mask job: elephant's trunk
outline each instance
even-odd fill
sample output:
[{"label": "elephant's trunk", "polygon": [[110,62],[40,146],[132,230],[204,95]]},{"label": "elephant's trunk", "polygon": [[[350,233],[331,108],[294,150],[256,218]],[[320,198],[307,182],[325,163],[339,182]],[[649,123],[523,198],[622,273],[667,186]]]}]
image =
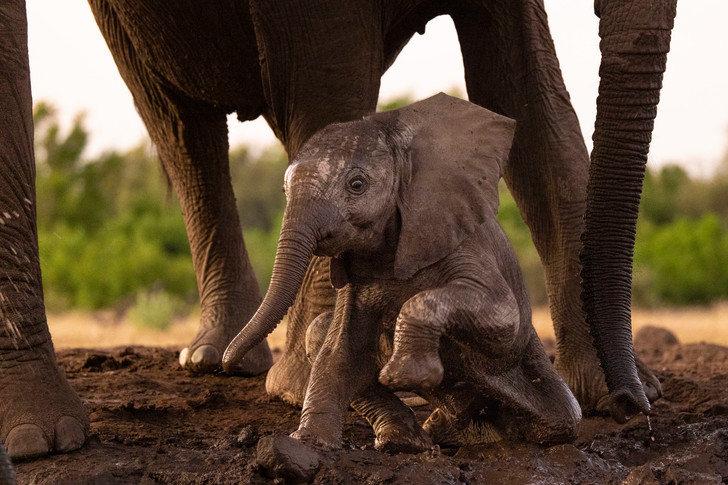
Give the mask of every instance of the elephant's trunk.
[{"label": "elephant's trunk", "polygon": [[264,339],[272,332],[294,302],[297,293],[302,283],[313,254],[320,240],[327,235],[334,222],[336,211],[323,202],[317,201],[302,207],[297,204],[289,204],[285,213],[269,288],[264,299],[259,308],[248,324],[244,327],[228,346],[222,360],[223,369],[227,372],[232,372],[252,348]]},{"label": "elephant's trunk", "polygon": [[636,371],[631,329],[631,284],[632,262],[638,211],[647,158],[676,7],[676,0],[613,2],[596,0],[596,12],[601,17],[600,29],[602,57],[599,93],[588,189],[583,249],[581,253],[584,307],[610,393],[611,413],[616,420],[624,421],[637,412],[647,412],[651,409]]}]

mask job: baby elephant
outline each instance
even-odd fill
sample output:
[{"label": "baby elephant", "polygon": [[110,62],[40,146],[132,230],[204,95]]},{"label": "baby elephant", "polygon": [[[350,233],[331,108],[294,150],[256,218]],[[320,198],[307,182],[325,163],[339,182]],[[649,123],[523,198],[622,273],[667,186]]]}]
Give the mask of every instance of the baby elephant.
[{"label": "baby elephant", "polygon": [[[496,220],[499,181],[511,145],[515,122],[467,102],[441,94],[395,111],[375,114],[358,121],[328,126],[312,138],[291,165],[285,176],[286,210],[270,288],[258,312],[227,348],[222,365],[231,369],[274,328],[293,303],[299,288],[319,278],[326,268],[337,291],[333,311],[308,312],[307,352],[312,362],[299,429],[292,436],[332,447],[340,446],[343,420],[350,403],[373,424],[378,449],[417,451],[436,443],[451,445],[509,437],[550,444],[574,440],[581,415],[579,405],[550,362],[532,326],[527,293],[513,250]],[[422,428],[411,411],[394,395],[394,390],[412,390],[437,407]],[[297,403],[300,385],[294,382],[275,385],[274,393]],[[290,358],[274,373],[290,375],[307,368],[300,358]],[[303,339],[289,332],[287,354],[296,352],[292,344]]]}]

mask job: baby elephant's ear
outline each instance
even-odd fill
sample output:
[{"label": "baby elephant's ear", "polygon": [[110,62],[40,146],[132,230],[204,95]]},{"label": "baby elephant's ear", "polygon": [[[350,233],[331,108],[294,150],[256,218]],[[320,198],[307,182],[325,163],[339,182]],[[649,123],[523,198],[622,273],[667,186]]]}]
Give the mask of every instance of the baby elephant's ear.
[{"label": "baby elephant's ear", "polygon": [[510,152],[515,128],[515,121],[468,102],[441,93],[399,110],[398,121],[408,127],[413,134],[409,153],[411,161],[411,181],[402,186],[400,197],[401,231],[395,258],[395,273],[398,278],[409,278],[421,269],[440,260],[452,252],[489,217],[495,217],[498,206],[498,183]]}]

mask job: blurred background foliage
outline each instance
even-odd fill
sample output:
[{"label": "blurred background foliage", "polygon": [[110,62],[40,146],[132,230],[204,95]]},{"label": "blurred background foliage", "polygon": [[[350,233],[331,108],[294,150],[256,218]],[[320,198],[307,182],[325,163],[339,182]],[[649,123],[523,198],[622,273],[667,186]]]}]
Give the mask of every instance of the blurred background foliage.
[{"label": "blurred background foliage", "polygon": [[[91,159],[83,155],[89,135],[82,116],[77,116],[71,129],[62,133],[53,107],[39,102],[34,110],[37,167],[38,227],[45,296],[49,310],[116,308],[130,308],[135,321],[149,321],[148,326],[162,326],[158,322],[189,309],[197,300],[196,283],[180,208],[148,141],[127,152],[112,151]],[[719,170],[709,179],[692,178],[678,165],[647,171],[635,251],[634,304],[643,306],[707,304],[728,298],[728,152]],[[288,158],[280,146],[273,146],[257,154],[241,146],[230,151],[231,174],[246,243],[262,290],[266,289],[270,277],[285,200],[281,186]],[[514,245],[534,304],[546,304],[543,272],[528,231],[510,194],[501,182],[500,221]],[[412,101],[405,96],[383,104],[379,109],[394,109]]]}]

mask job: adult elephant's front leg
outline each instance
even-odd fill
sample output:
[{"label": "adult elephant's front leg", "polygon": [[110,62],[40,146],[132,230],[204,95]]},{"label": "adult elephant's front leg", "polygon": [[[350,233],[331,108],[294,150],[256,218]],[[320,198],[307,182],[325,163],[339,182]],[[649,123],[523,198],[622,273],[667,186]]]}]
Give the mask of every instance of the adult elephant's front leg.
[{"label": "adult elephant's front leg", "polygon": [[345,414],[353,398],[376,382],[377,369],[376,362],[379,335],[377,318],[369,313],[366,308],[355,303],[355,291],[349,285],[338,291],[336,306],[333,321],[321,348],[313,364],[309,384],[304,402],[299,429],[292,434],[293,437],[329,448],[337,448],[341,445],[343,422]]},{"label": "adult elephant's front leg", "polygon": [[[204,102],[194,100],[177,90],[152,67],[146,64],[128,35],[123,20],[107,2],[91,1],[90,5],[122,76],[133,96],[138,110],[149,132],[180,202],[190,243],[201,303],[201,321],[198,333],[189,346],[180,352],[180,364],[193,371],[211,372],[220,368],[223,353],[227,345],[254,313],[262,299],[244,244],[229,173],[227,132],[225,112]],[[265,341],[250,352],[237,371],[242,374],[252,375],[264,372],[272,365],[272,357]]]},{"label": "adult elephant's front leg", "polygon": [[87,411],[57,365],[45,315],[35,220],[36,214],[35,203],[32,105],[29,74],[25,4],[22,0],[0,2],[0,122],[0,438],[12,459],[25,459],[46,454],[51,451],[68,452],[83,446],[89,425]]}]

